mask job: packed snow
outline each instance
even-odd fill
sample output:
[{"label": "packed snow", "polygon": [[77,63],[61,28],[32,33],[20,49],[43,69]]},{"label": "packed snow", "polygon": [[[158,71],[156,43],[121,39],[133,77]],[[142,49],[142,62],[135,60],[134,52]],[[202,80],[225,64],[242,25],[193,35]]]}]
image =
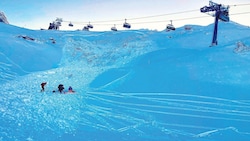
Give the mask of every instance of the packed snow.
[{"label": "packed snow", "polygon": [[[246,141],[250,141],[250,50],[250,28],[233,22],[225,23],[219,22],[218,45],[210,47],[213,31],[213,25],[204,26],[188,25],[169,32],[163,31],[139,30],[109,31],[99,32],[77,31],[31,30],[0,23],[0,86],[2,90],[0,94],[0,141],[12,140],[19,141],[25,140],[30,141],[65,141],[70,140],[101,141],[105,140],[110,141],[168,141]],[[58,93],[57,88],[58,84],[63,84],[65,88],[65,93]],[[41,82],[46,82],[45,91],[41,92]],[[72,86],[75,93],[67,93],[68,86]]]}]

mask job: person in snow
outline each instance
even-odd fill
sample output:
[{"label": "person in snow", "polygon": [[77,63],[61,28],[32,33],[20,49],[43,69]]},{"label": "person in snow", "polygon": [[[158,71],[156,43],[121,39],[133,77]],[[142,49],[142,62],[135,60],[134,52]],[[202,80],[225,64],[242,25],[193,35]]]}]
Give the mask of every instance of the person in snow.
[{"label": "person in snow", "polygon": [[76,92],[72,90],[74,89],[70,86],[69,85],[68,91],[69,93],[73,93]]},{"label": "person in snow", "polygon": [[48,82],[44,82],[42,83],[41,84],[41,89],[42,87],[41,92],[43,92],[45,91],[45,86],[47,83]]},{"label": "person in snow", "polygon": [[62,93],[64,89],[64,88],[63,84],[59,84],[58,89],[59,92]]}]

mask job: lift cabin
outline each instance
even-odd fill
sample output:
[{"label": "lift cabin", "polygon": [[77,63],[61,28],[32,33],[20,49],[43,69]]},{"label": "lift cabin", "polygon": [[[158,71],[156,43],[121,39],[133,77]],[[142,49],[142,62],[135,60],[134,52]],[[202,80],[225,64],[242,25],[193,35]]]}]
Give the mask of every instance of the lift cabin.
[{"label": "lift cabin", "polygon": [[124,28],[131,28],[131,25],[130,24],[126,22],[126,18],[125,21],[123,25]]},{"label": "lift cabin", "polygon": [[117,29],[115,25],[113,26],[115,27],[111,27],[112,32],[113,31],[117,31]]},{"label": "lift cabin", "polygon": [[73,24],[70,22],[68,26],[73,27]]},{"label": "lift cabin", "polygon": [[90,21],[89,24],[86,26],[89,28],[93,28],[93,26],[94,25],[90,24]]},{"label": "lift cabin", "polygon": [[175,28],[172,23],[172,20],[170,21],[171,23],[166,26],[166,31],[176,30],[175,29]]},{"label": "lift cabin", "polygon": [[210,16],[209,12],[215,12],[215,14],[212,14],[213,17],[215,17],[214,30],[212,42],[211,46],[217,45],[217,39],[218,25],[218,21],[220,20],[224,22],[229,22],[229,6],[223,6],[225,5],[215,3],[211,1],[209,1],[209,6],[205,6],[200,9],[200,12],[204,13],[208,13]]}]

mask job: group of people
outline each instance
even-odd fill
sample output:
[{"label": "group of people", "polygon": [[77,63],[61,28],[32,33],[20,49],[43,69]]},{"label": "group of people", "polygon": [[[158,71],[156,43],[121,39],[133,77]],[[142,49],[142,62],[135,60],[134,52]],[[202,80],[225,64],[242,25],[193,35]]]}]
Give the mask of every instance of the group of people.
[{"label": "group of people", "polygon": [[[65,89],[63,85],[64,84],[59,84],[58,87],[58,92],[63,93],[65,93],[64,90]],[[41,92],[43,92],[45,91],[45,85],[48,83],[46,82],[42,82],[41,85],[41,89],[42,87]],[[73,91],[73,89],[70,85],[67,92],[69,93],[73,93],[76,91]],[[55,90],[51,91],[54,93],[57,91]]]}]

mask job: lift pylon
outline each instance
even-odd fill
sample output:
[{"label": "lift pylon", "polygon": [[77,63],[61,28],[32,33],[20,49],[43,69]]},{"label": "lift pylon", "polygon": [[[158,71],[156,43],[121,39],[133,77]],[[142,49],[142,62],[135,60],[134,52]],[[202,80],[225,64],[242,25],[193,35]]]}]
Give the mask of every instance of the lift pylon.
[{"label": "lift pylon", "polygon": [[211,46],[213,46],[217,45],[218,41],[217,43],[217,37],[218,25],[218,21],[220,20],[225,22],[229,22],[229,6],[223,6],[225,5],[215,3],[211,1],[209,1],[209,6],[205,6],[201,8],[200,7],[200,12],[205,13],[211,12],[215,12],[215,14],[211,15],[215,17],[214,29],[212,42]]}]

